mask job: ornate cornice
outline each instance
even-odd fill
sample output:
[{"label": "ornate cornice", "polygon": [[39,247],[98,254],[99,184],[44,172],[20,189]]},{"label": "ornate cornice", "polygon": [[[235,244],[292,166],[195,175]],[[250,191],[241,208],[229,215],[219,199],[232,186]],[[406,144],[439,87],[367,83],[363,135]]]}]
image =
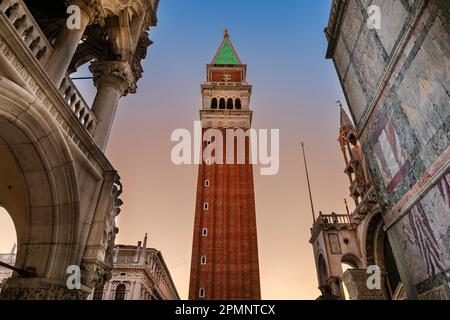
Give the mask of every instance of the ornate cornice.
[{"label": "ornate cornice", "polygon": [[121,92],[124,97],[130,93],[136,93],[137,88],[135,78],[131,68],[128,62],[124,61],[95,61],[90,65],[90,70],[94,77],[94,85],[98,88],[104,85],[109,85],[116,86]]},{"label": "ornate cornice", "polygon": [[215,110],[200,110],[200,118],[202,122],[202,128],[237,128],[248,129],[251,127],[252,119],[253,112],[243,110],[239,111]]}]

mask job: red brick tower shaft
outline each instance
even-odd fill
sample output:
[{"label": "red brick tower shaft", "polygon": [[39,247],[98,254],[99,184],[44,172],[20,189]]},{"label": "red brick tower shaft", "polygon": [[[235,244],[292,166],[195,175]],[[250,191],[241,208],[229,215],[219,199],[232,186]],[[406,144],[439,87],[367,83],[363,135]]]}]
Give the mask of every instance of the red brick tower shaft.
[{"label": "red brick tower shaft", "polygon": [[[238,138],[227,137],[227,130],[233,134],[237,128],[246,131],[251,127],[252,113],[249,107],[252,88],[246,81],[246,65],[242,64],[229,39],[228,32],[225,32],[225,37],[212,63],[207,66],[207,82],[202,85],[203,106],[200,114],[204,133],[215,129],[214,134],[222,133],[223,143],[217,138],[205,138],[202,149],[216,149],[211,158],[206,157],[199,168],[194,231],[189,300],[261,300],[254,189],[253,176],[253,167],[249,160],[250,148],[249,137],[245,137],[245,148],[239,148]],[[229,140],[234,141],[234,164],[227,164],[227,155],[230,159],[231,152],[226,152]],[[238,160],[238,150],[245,150],[245,164]],[[223,150],[223,164],[217,158],[220,154],[219,149]]]}]

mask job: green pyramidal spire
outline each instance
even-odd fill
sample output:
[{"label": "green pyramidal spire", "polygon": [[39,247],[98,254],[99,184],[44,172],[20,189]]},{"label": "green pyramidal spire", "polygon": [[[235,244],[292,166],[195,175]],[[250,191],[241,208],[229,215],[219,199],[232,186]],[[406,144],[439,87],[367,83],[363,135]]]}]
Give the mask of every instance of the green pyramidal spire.
[{"label": "green pyramidal spire", "polygon": [[229,34],[227,29],[224,32],[224,39],[214,59],[213,64],[220,65],[237,65],[241,64],[240,60],[229,38]]}]

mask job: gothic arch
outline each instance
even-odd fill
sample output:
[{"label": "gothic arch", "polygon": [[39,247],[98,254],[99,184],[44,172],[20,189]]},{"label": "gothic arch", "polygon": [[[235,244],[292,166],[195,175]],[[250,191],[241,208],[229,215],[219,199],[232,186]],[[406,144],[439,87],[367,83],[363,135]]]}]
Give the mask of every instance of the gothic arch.
[{"label": "gothic arch", "polygon": [[321,253],[319,253],[317,261],[317,270],[319,278],[319,286],[323,286],[327,284],[326,283],[329,277],[329,274],[327,264],[323,254]]},{"label": "gothic arch", "polygon": [[363,240],[365,255],[365,261],[367,266],[377,264],[377,257],[382,256],[381,248],[380,244],[383,242],[380,242],[382,237],[384,237],[384,233],[382,229],[384,224],[382,214],[380,210],[376,210],[367,217],[367,223],[363,235]]},{"label": "gothic arch", "polygon": [[399,286],[402,286],[396,263],[390,245],[387,233],[384,229],[384,222],[382,214],[378,209],[368,217],[368,221],[363,238],[364,242],[365,253],[367,266],[377,265],[386,276],[383,282],[385,294],[388,299],[392,299]]},{"label": "gothic arch", "polygon": [[[0,77],[0,154],[2,158],[0,174],[7,179],[0,181],[7,184],[7,188],[0,188],[0,202],[10,214],[16,227],[18,242],[16,268],[30,271],[34,275],[31,278],[16,274],[7,282],[1,296],[9,299],[42,298],[52,294],[50,288],[65,288],[65,281],[67,266],[80,264],[79,250],[77,238],[79,215],[79,198],[75,170],[70,152],[63,135],[48,110],[26,91],[11,81]],[[29,289],[30,285],[37,290]]]}]

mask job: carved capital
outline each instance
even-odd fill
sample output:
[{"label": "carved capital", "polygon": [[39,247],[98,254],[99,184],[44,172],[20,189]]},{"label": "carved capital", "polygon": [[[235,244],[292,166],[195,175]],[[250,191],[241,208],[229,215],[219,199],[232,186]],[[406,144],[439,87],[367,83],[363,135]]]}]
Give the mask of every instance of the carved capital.
[{"label": "carved capital", "polygon": [[131,93],[135,93],[137,88],[135,78],[133,74],[132,70],[128,62],[124,61],[95,61],[90,65],[90,70],[94,77],[94,83],[97,88],[99,88],[104,85],[111,85],[116,87],[120,90],[122,95],[125,96]]},{"label": "carved capital", "polygon": [[112,265],[110,266],[104,263],[94,262],[85,262],[82,264],[83,276],[83,283],[88,287],[93,289],[99,286],[103,286],[111,279],[112,273]]},{"label": "carved capital", "polygon": [[90,20],[90,24],[97,24],[104,25],[104,20],[106,16],[106,14],[101,3],[101,0],[66,0],[66,5],[77,5],[84,12],[88,15]]}]

